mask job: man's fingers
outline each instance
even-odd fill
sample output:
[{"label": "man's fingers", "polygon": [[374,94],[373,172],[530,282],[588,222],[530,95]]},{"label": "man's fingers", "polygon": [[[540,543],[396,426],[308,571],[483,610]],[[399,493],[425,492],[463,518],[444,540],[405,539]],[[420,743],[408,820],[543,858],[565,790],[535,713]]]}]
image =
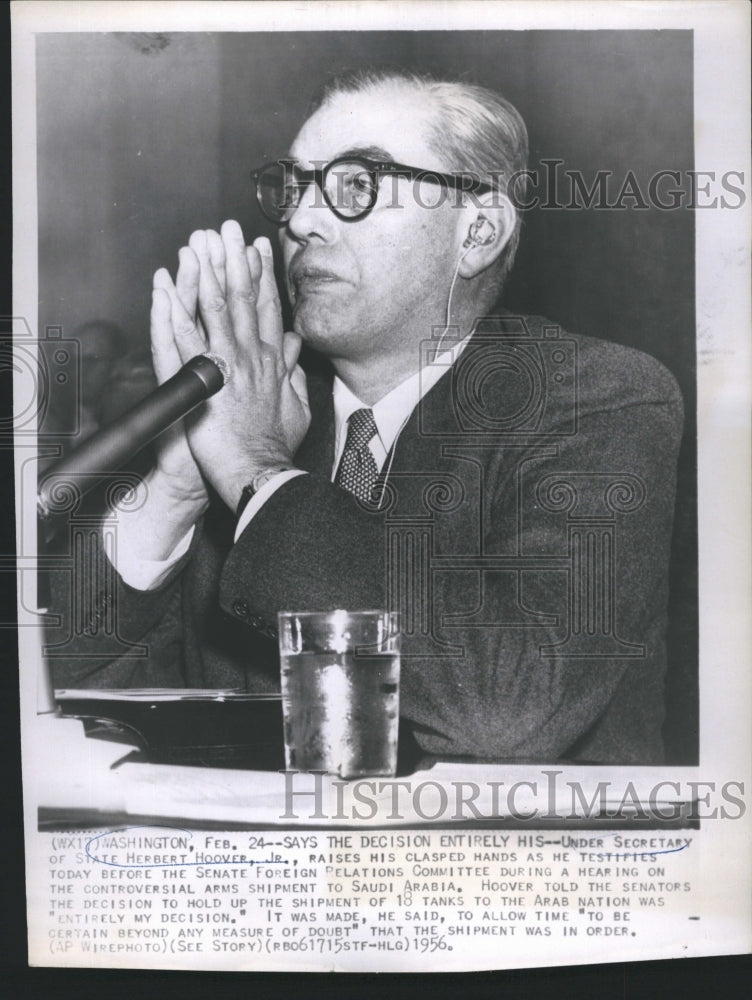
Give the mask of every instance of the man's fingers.
[{"label": "man's fingers", "polygon": [[177,294],[186,310],[190,315],[195,316],[197,311],[198,300],[199,263],[195,253],[188,247],[182,247],[178,253],[179,264],[175,284]]},{"label": "man's fingers", "polygon": [[295,370],[302,345],[302,339],[298,334],[292,331],[284,332],[283,339],[283,351],[286,369],[291,374]]},{"label": "man's fingers", "polygon": [[237,343],[242,352],[253,354],[258,344],[258,326],[257,307],[259,283],[261,272],[260,262],[252,263],[247,258],[245,240],[240,226],[235,220],[227,220],[220,229],[225,250],[227,289],[227,302]]},{"label": "man's fingers", "polygon": [[300,336],[293,331],[283,333],[283,350],[285,363],[291,385],[298,398],[310,417],[310,408],[308,398],[307,378],[302,368],[297,362],[303,341]]},{"label": "man's fingers", "polygon": [[226,294],[225,246],[222,239],[218,233],[212,230],[206,231],[209,256],[219,287],[223,294]]},{"label": "man's fingers", "polygon": [[308,388],[307,379],[304,371],[300,365],[297,365],[290,375],[290,381],[291,385],[310,420],[310,407],[308,397]]},{"label": "man's fingers", "polygon": [[[283,329],[281,306],[274,271],[274,262],[271,244],[266,237],[259,237],[254,241],[253,246],[245,249],[250,268],[254,260],[259,260],[261,267],[258,296],[257,311],[260,338],[269,345],[278,348],[282,345]],[[292,367],[288,364],[288,371]]]},{"label": "man's fingers", "polygon": [[151,347],[153,366],[157,380],[160,385],[175,374],[181,366],[182,362],[175,342],[171,314],[171,301],[165,284],[172,282],[167,271],[160,270],[154,276],[150,322]]},{"label": "man's fingers", "polygon": [[150,326],[151,348],[153,367],[158,384],[162,384],[174,375],[181,366],[181,360],[174,341],[171,322],[171,309],[169,296],[165,290],[155,286],[152,293],[152,303],[150,317]]},{"label": "man's fingers", "polygon": [[[231,362],[237,351],[237,340],[238,332],[229,311],[227,297],[220,285],[214,270],[209,250],[209,239],[206,231],[196,231],[191,236],[189,242],[190,249],[195,253],[199,265],[198,288],[198,300],[201,318],[208,340],[209,349],[221,355]],[[227,259],[226,260],[228,295],[231,278]]]},{"label": "man's fingers", "polygon": [[[195,318],[185,308],[166,270],[162,269],[156,273],[154,281],[155,289],[164,293],[168,297],[170,305],[170,332],[181,363],[185,363],[195,356],[207,350],[207,345],[197,325]],[[160,302],[158,315],[161,320],[161,304]],[[160,329],[159,333],[164,335],[166,341],[167,334]]]},{"label": "man's fingers", "polygon": [[[181,249],[177,288],[177,295],[189,317],[198,309],[193,324],[193,333],[207,342],[205,346],[232,361],[239,354],[254,357],[263,343],[280,352],[283,345],[283,330],[278,292],[274,276],[273,260],[269,240],[258,238],[254,247],[246,247],[241,227],[235,220],[229,220],[223,224],[220,235],[212,231],[196,231],[191,235],[188,248]],[[173,318],[180,324],[175,333],[179,345],[183,338],[185,317],[177,308]],[[290,372],[295,366],[294,360],[286,366]]]},{"label": "man's fingers", "polygon": [[195,253],[188,247],[182,247],[178,254],[179,264],[175,285],[179,297],[186,311],[194,320],[198,331],[204,344],[209,343],[198,315],[198,298],[199,264]]}]

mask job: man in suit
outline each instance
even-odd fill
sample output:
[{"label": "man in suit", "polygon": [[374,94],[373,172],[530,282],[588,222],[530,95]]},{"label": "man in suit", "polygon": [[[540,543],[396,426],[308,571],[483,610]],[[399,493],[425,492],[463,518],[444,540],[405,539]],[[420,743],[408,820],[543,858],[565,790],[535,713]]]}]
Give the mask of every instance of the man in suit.
[{"label": "man in suit", "polygon": [[[489,90],[398,74],[363,74],[332,82],[293,142],[289,159],[256,172],[260,206],[277,222],[295,330],[283,331],[270,244],[262,238],[248,248],[237,223],[193,235],[181,253],[176,281],[163,270],[154,275],[152,345],[156,376],[162,382],[192,356],[210,350],[229,367],[228,383],[200,412],[161,437],[157,465],[125,510],[117,511],[117,548],[102,571],[84,639],[60,644],[54,664],[58,683],[77,686],[185,685],[276,689],[275,620],[278,609],[396,607],[403,617],[401,712],[422,748],[441,754],[654,763],[661,759],[668,553],[682,403],[672,378],[656,361],[633,350],[565,333],[544,319],[509,316],[496,304],[517,245],[521,223],[508,185],[525,170],[526,130],[515,108]],[[329,360],[334,378],[307,380],[297,361],[302,341]]]}]

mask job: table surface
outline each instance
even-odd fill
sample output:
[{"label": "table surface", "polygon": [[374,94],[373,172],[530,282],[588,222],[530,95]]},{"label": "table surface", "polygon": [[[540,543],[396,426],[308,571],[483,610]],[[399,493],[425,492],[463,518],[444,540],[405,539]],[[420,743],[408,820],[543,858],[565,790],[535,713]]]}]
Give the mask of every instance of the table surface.
[{"label": "table surface", "polygon": [[[409,776],[344,781],[327,775],[150,763],[126,744],[86,737],[81,720],[50,715],[36,716],[25,735],[24,792],[38,807],[40,829],[156,824],[213,829],[451,827],[505,827],[535,829],[676,828],[698,827],[698,821],[692,818],[692,803],[675,790],[664,788],[658,800],[663,816],[655,815],[655,795],[650,817],[640,816],[639,803],[648,803],[654,786],[666,775],[660,768],[544,764],[533,762],[483,762],[426,760]],[[629,785],[628,808],[619,817],[608,816],[624,798]],[[583,811],[580,794],[588,804],[598,800],[598,808]],[[607,782],[606,796],[600,801],[598,785]],[[680,789],[685,785],[680,773],[671,772]]]}]

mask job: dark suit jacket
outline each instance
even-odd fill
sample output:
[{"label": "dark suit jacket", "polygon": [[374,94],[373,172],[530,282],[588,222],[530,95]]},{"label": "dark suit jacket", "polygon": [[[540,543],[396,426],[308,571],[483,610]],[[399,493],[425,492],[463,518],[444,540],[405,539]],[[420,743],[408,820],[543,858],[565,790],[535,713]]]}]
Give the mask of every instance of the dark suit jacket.
[{"label": "dark suit jacket", "polygon": [[[295,462],[312,474],[288,481],[270,498],[233,545],[234,518],[218,504],[199,526],[190,553],[158,591],[138,593],[121,582],[101,553],[82,571],[80,557],[57,584],[61,623],[49,636],[57,686],[246,686],[253,690],[277,690],[276,611],[393,606],[403,614],[401,709],[423,749],[440,754],[567,758],[620,763],[657,763],[661,761],[668,563],[682,404],[673,377],[653,358],[625,347],[567,334],[543,319],[502,316],[481,321],[461,358],[426,395],[397,440],[387,482],[377,489],[378,509],[368,509],[330,482],[334,443],[331,387],[320,381],[311,384],[312,424]],[[86,593],[78,609],[69,592]]]}]

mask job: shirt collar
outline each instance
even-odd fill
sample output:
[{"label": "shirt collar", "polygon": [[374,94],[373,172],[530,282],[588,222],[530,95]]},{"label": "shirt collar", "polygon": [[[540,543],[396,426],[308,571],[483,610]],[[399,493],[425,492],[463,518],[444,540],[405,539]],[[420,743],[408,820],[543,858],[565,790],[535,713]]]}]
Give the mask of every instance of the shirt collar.
[{"label": "shirt collar", "polygon": [[[399,384],[371,407],[381,442],[385,451],[389,451],[402,428],[419,402],[452,366],[465,348],[472,335],[468,335]],[[335,375],[333,383],[333,396],[335,427],[335,441],[339,447],[342,442],[348,420],[352,413],[367,406]]]}]

